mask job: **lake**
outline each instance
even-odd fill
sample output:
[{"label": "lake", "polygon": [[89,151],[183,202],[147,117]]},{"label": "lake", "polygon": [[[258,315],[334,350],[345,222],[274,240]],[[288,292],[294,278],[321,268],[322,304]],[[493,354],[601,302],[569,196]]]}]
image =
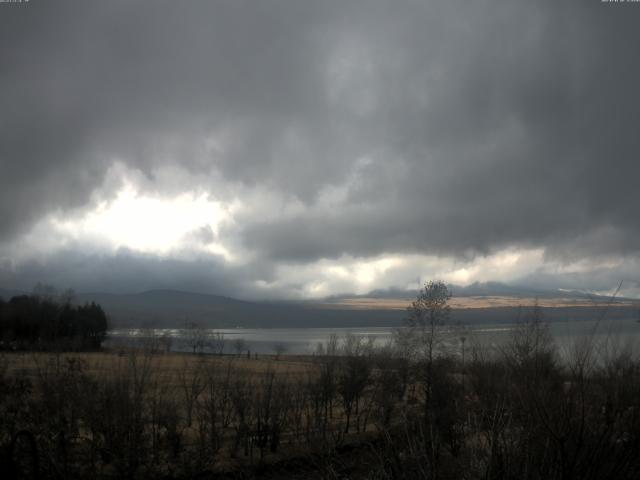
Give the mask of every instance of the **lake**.
[{"label": "lake", "polygon": [[[373,327],[369,328],[289,328],[255,329],[236,328],[232,329],[202,329],[197,334],[205,339],[224,338],[223,353],[235,353],[235,344],[237,339],[242,339],[244,343],[243,352],[249,350],[253,353],[266,354],[273,354],[277,345],[282,345],[288,354],[311,354],[315,352],[319,343],[325,344],[334,333],[340,338],[350,335],[365,337],[380,346],[392,340],[396,327]],[[566,356],[579,344],[590,338],[601,348],[616,350],[629,347],[637,351],[640,344],[640,324],[634,319],[626,320],[582,321],[562,321],[549,323],[549,329],[561,355]],[[111,347],[140,344],[155,339],[160,339],[174,351],[191,351],[189,338],[194,336],[193,330],[181,329],[114,329],[109,332],[104,346]],[[447,348],[454,351],[461,345],[460,338],[464,336],[466,348],[473,346],[490,349],[498,349],[508,341],[516,324],[479,324],[453,328],[444,343]],[[205,346],[204,351],[211,350]]]}]

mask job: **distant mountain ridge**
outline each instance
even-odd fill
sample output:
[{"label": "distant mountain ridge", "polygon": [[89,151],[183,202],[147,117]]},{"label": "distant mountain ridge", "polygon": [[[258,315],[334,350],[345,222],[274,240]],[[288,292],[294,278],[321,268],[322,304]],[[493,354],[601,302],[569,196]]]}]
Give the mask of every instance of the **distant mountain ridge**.
[{"label": "distant mountain ridge", "polygon": [[[311,328],[324,327],[328,328],[382,326],[399,326],[406,317],[406,309],[369,308],[357,309],[340,306],[329,308],[330,302],[319,301],[313,302],[272,301],[250,302],[227,297],[167,290],[159,290],[127,295],[101,294],[89,294],[77,295],[80,302],[94,301],[102,305],[112,318],[114,326],[181,327],[190,321],[214,328],[233,328],[237,327],[252,328]],[[530,311],[532,305],[525,302],[523,307],[508,306],[456,309],[452,310],[452,322],[473,323],[507,323],[516,321]],[[599,306],[542,307],[545,317],[548,321],[585,319],[592,320],[599,318],[606,303],[602,302]],[[626,306],[614,305],[608,308],[607,317],[612,319],[629,318],[637,315],[637,310]],[[520,298],[529,298],[523,294]]]},{"label": "distant mountain ridge", "polygon": [[[453,297],[498,296],[504,296],[518,298],[573,298],[586,299],[607,300],[611,297],[593,294],[576,290],[542,289],[516,285],[511,285],[500,282],[491,281],[487,282],[475,282],[467,286],[463,286],[452,284],[448,285]],[[416,296],[417,290],[392,288],[388,289],[377,289],[365,294],[354,295],[346,294],[329,297],[329,300],[348,298],[379,298],[412,299]]]},{"label": "distant mountain ridge", "polygon": [[[78,303],[96,302],[102,306],[110,317],[113,326],[178,328],[192,322],[215,328],[261,328],[284,327],[288,328],[393,326],[401,324],[406,315],[406,308],[417,292],[398,290],[376,290],[367,295],[332,297],[323,300],[307,301],[245,301],[223,296],[172,290],[150,290],[139,293],[121,294],[98,292],[80,293],[75,297]],[[450,286],[455,298],[469,298],[470,308],[455,308],[452,314],[452,321],[467,323],[500,323],[514,321],[530,307],[532,298],[575,298],[594,301],[593,307],[587,301],[575,306],[543,307],[546,318],[551,321],[569,319],[596,319],[610,298],[594,296],[578,292],[532,290],[494,282],[484,284],[476,283],[466,287]],[[611,318],[630,318],[638,315],[639,302],[633,305],[612,305],[606,314]],[[508,297],[514,299],[511,305],[473,307],[476,298]],[[361,303],[357,308],[342,301],[356,298],[366,300],[396,299],[397,308],[384,308],[374,301]],[[0,289],[0,296],[7,300],[15,294],[29,293],[16,290]],[[517,307],[521,303],[526,307]]]}]

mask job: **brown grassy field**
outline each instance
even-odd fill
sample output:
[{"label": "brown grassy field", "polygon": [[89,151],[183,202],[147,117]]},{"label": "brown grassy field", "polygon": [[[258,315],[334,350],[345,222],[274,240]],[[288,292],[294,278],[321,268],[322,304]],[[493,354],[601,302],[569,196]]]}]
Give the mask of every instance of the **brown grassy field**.
[{"label": "brown grassy field", "polygon": [[[594,300],[583,298],[559,297],[555,298],[517,297],[495,295],[491,296],[483,296],[455,297],[448,302],[453,309],[476,309],[510,307],[516,307],[536,304],[541,307],[548,308],[579,307],[594,307]],[[356,298],[343,298],[329,302],[314,304],[315,308],[334,309],[373,310],[394,310],[405,311],[413,299],[409,297],[404,299],[392,298],[368,298],[358,297]],[[616,306],[634,308],[638,308],[639,304],[636,300],[624,299],[616,299]]]},{"label": "brown grassy field", "polygon": [[388,479],[527,478],[533,480],[579,478],[640,479],[640,408],[640,361],[622,351],[598,361],[596,346],[561,364],[546,330],[540,323],[523,324],[501,351],[492,356],[469,350],[466,362],[456,357],[409,356],[398,350],[375,349],[356,337],[348,337],[316,356],[246,356],[164,353],[156,348],[87,353],[0,352],[0,472],[10,472],[1,478],[51,478],[141,479],[234,478]]},{"label": "brown grassy field", "polygon": [[190,369],[198,365],[211,369],[222,370],[230,366],[243,375],[255,377],[260,376],[269,371],[288,376],[300,376],[318,370],[312,356],[296,355],[282,355],[279,359],[274,355],[262,355],[248,359],[245,355],[208,355],[184,353],[155,353],[146,357],[144,351],[131,350],[127,352],[65,352],[58,354],[52,354],[48,352],[0,352],[0,359],[5,366],[7,375],[21,375],[27,378],[36,378],[42,369],[56,362],[63,363],[71,359],[82,362],[85,372],[91,376],[98,377],[120,372],[129,367],[132,358],[149,362],[149,366],[155,374],[170,378],[176,376],[186,368]]}]

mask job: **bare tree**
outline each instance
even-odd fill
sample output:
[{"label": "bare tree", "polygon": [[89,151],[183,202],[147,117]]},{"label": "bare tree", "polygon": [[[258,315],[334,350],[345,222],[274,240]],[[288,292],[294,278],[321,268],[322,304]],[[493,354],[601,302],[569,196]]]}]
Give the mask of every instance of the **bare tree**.
[{"label": "bare tree", "polygon": [[221,332],[215,332],[207,335],[207,343],[206,341],[207,346],[214,354],[219,355],[223,354],[226,341],[224,334]]},{"label": "bare tree", "polygon": [[238,338],[234,340],[234,350],[239,357],[246,348],[246,341],[242,338]]},{"label": "bare tree", "polygon": [[547,370],[555,364],[556,360],[554,356],[556,351],[552,336],[547,325],[544,321],[542,310],[536,301],[530,314],[521,319],[517,325],[511,332],[511,338],[505,353],[508,361],[514,368],[518,368],[524,373],[538,374],[542,369]]},{"label": "bare tree", "polygon": [[281,355],[282,355],[287,352],[288,348],[286,344],[283,342],[279,342],[275,344],[274,343],[273,349],[276,355],[276,359],[279,360]]},{"label": "bare tree", "polygon": [[202,353],[206,345],[207,341],[207,333],[206,329],[199,324],[195,322],[187,322],[184,329],[185,341],[186,345],[192,350],[192,353]]},{"label": "bare tree", "polygon": [[423,402],[422,430],[427,454],[429,475],[437,478],[440,459],[441,439],[439,433],[437,405],[439,396],[435,395],[434,385],[441,384],[442,375],[434,365],[436,357],[444,355],[443,342],[447,336],[445,328],[450,316],[450,309],[449,302],[451,294],[444,281],[429,281],[419,292],[416,298],[408,309],[408,317],[405,322],[405,326],[397,332],[398,342],[407,353],[417,361],[415,373],[417,381],[422,388]]},{"label": "bare tree", "polygon": [[405,328],[398,332],[400,343],[407,346],[409,353],[421,360],[431,364],[438,349],[442,344],[444,337],[444,328],[450,317],[450,309],[449,302],[451,294],[444,281],[429,281],[419,292],[416,298],[408,309],[408,317],[405,321]]},{"label": "bare tree", "polygon": [[[349,433],[352,414],[359,415],[360,411],[360,402],[365,389],[369,383],[371,372],[371,361],[363,355],[363,348],[362,337],[351,336],[347,336],[345,343],[345,358],[342,363],[337,385],[338,392],[342,398],[344,411],[346,419],[344,433]],[[359,430],[359,422],[357,422],[356,429]]]},{"label": "bare tree", "polygon": [[187,356],[183,363],[183,367],[179,372],[179,381],[184,397],[184,402],[186,413],[186,423],[187,427],[191,427],[194,407],[199,397],[206,388],[204,375],[205,371],[204,366],[202,362],[198,362],[194,365],[189,360]]},{"label": "bare tree", "polygon": [[163,333],[160,338],[159,341],[161,346],[164,351],[164,352],[169,353],[171,350],[173,339],[169,333]]}]

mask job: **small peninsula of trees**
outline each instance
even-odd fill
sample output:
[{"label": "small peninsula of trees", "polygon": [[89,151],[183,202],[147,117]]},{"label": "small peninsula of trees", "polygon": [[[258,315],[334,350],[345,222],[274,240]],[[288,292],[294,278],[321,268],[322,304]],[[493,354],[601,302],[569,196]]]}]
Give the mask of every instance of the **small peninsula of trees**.
[{"label": "small peninsula of trees", "polygon": [[108,318],[101,306],[97,304],[73,305],[73,293],[68,291],[58,295],[51,287],[45,290],[38,285],[32,295],[21,295],[12,297],[9,301],[0,300],[0,348],[5,350],[28,349],[42,349],[61,348],[69,350],[94,350],[99,348],[106,335],[108,324]]}]

